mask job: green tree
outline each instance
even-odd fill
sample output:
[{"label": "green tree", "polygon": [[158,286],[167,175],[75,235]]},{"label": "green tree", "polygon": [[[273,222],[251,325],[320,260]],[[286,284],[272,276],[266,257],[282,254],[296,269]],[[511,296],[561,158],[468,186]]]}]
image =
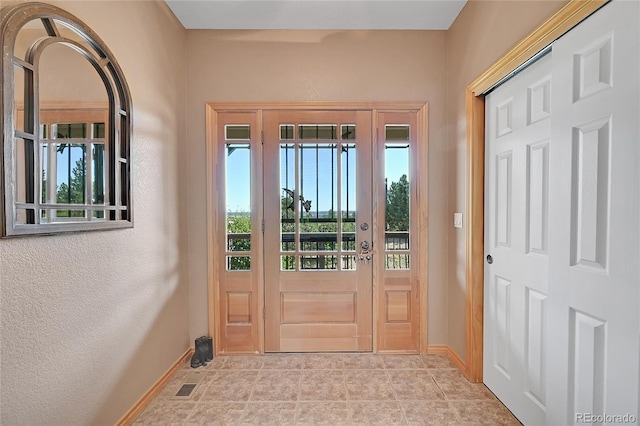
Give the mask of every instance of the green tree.
[{"label": "green tree", "polygon": [[387,231],[409,231],[409,183],[406,175],[402,175],[398,182],[392,182],[387,191],[386,209],[385,211],[386,225]]},{"label": "green tree", "polygon": [[42,173],[42,186],[41,184],[42,194],[41,201],[42,203],[46,203],[47,201],[47,182],[45,170],[43,170]]},{"label": "green tree", "polygon": [[[236,213],[228,212],[227,219],[228,251],[247,252],[251,251],[251,218],[249,212]],[[251,270],[251,260],[250,256],[232,256],[229,260],[229,270]]]},{"label": "green tree", "polygon": [[[71,174],[72,174],[70,182],[68,183],[63,182],[58,187],[56,198],[57,203],[66,204],[85,204],[85,162],[82,160],[77,160]],[[74,210],[62,211],[58,210],[57,215],[59,217],[80,217],[84,216],[84,210]]]},{"label": "green tree", "polygon": [[[301,240],[300,246],[302,251],[335,251],[337,247],[337,236],[338,224],[336,212],[332,209],[319,212],[313,209],[313,202],[300,195],[298,206],[300,212],[299,221],[299,229]],[[284,194],[281,199],[282,234],[292,234],[295,228],[294,217],[294,192],[287,188],[283,188]],[[330,269],[334,267],[336,260],[333,253],[326,256],[320,255],[302,256],[300,260],[302,269]],[[294,256],[282,256],[282,270],[293,269],[295,265]],[[284,250],[293,250],[295,246],[295,241],[281,243]]]}]

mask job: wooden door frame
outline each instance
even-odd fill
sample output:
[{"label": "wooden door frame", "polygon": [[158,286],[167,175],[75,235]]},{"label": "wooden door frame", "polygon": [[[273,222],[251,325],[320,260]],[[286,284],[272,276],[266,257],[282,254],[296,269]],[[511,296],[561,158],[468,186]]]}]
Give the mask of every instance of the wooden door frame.
[{"label": "wooden door frame", "polygon": [[[220,253],[218,241],[221,232],[217,229],[219,210],[217,203],[219,189],[216,183],[218,160],[217,114],[223,112],[259,112],[269,110],[323,110],[328,111],[367,110],[372,112],[372,128],[377,128],[377,113],[382,112],[413,112],[417,114],[417,160],[421,167],[418,182],[418,199],[419,205],[417,223],[425,225],[419,227],[417,234],[419,239],[418,257],[424,261],[418,263],[419,285],[419,343],[420,353],[427,354],[427,283],[428,233],[427,226],[428,196],[428,104],[420,101],[394,102],[343,102],[321,101],[295,102],[206,102],[205,107],[206,129],[207,246],[207,281],[208,325],[209,335],[214,337],[214,347],[220,340],[220,327],[217,310],[220,305],[219,283]],[[258,288],[258,341],[259,353],[264,354],[264,284]],[[377,353],[378,349],[376,340],[378,319],[377,307],[379,302],[376,283],[376,273],[374,269],[373,280],[373,352]],[[372,132],[372,149],[378,145],[377,134]],[[262,129],[262,116],[258,114],[258,123]],[[264,276],[261,275],[261,282],[264,283]],[[376,203],[374,194],[374,209]]]},{"label": "wooden door frame", "polygon": [[473,382],[483,382],[483,325],[484,291],[484,203],[485,93],[500,82],[557,39],[608,2],[610,0],[569,0],[571,1],[503,56],[466,87],[466,145],[467,151],[466,174],[467,185],[466,196],[466,214],[469,219],[466,231],[466,362],[465,375]]}]

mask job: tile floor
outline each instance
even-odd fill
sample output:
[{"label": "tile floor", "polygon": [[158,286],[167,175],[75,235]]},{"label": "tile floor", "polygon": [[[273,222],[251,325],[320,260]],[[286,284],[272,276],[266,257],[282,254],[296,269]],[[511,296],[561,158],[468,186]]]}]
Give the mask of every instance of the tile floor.
[{"label": "tile floor", "polygon": [[[470,383],[446,357],[437,355],[309,354],[275,354],[260,356],[218,356],[208,366],[192,369],[186,363],[168,385],[136,420],[134,425],[353,425],[359,424],[400,425],[521,425],[484,385]],[[189,399],[176,400],[172,398],[191,371],[206,371],[205,378]]]}]

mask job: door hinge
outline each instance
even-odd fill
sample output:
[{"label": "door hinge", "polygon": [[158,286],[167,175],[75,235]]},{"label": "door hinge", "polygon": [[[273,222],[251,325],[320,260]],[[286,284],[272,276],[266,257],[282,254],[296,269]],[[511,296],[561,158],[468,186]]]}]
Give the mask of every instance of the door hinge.
[{"label": "door hinge", "polygon": [[264,130],[261,130],[261,142],[264,146]]},{"label": "door hinge", "polygon": [[265,231],[265,221],[266,220],[262,219],[261,228],[263,234]]}]

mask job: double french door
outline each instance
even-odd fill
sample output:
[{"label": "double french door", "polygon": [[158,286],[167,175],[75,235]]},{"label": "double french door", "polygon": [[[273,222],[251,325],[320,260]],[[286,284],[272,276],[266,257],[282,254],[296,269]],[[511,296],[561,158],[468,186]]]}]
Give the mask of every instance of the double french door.
[{"label": "double french door", "polygon": [[417,170],[418,138],[417,111],[382,112],[369,109],[323,110],[266,109],[254,111],[221,111],[215,113],[215,157],[211,159],[217,202],[212,264],[217,273],[213,287],[214,333],[217,339],[217,351],[226,353],[364,351],[418,352],[420,340],[419,270],[427,271],[419,260],[420,236],[427,231],[419,228],[422,208],[418,202],[420,188]]}]

